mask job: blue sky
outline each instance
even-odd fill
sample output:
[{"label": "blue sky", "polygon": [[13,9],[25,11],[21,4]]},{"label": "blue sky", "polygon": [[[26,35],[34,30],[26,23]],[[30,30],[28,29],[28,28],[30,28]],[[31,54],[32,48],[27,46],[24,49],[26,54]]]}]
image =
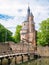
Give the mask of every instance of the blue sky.
[{"label": "blue sky", "polygon": [[0,0],[0,23],[3,24],[3,25],[14,33],[15,32],[15,28],[18,24],[22,24],[22,22],[26,20],[27,12],[28,4],[28,2],[30,7],[32,14],[33,12],[34,18],[34,20],[36,29],[40,28],[39,27],[39,24],[41,21],[46,19],[49,18],[49,0]]}]

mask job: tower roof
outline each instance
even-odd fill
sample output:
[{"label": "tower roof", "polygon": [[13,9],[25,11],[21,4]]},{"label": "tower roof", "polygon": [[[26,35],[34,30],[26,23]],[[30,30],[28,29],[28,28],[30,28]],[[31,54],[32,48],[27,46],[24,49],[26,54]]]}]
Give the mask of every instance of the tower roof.
[{"label": "tower roof", "polygon": [[27,14],[27,21],[28,21],[30,14],[30,7],[28,5]]},{"label": "tower roof", "polygon": [[30,11],[30,7],[28,5],[28,11]]},{"label": "tower roof", "polygon": [[32,12],[31,11],[30,16],[33,16]]},{"label": "tower roof", "polygon": [[29,16],[30,14],[30,7],[28,5],[28,9],[27,12]]}]

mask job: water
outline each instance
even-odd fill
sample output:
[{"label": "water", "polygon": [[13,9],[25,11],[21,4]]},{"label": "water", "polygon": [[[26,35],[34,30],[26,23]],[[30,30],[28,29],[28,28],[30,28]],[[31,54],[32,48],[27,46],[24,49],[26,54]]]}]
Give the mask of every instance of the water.
[{"label": "water", "polygon": [[[49,65],[49,58],[41,58],[39,59],[34,60],[27,62],[26,62],[19,64],[15,64],[18,65]],[[9,65],[15,65],[14,61]],[[4,62],[2,65],[8,65],[6,63],[4,64]]]},{"label": "water", "polygon": [[20,64],[18,65],[49,65],[49,58],[42,58],[32,61]]}]

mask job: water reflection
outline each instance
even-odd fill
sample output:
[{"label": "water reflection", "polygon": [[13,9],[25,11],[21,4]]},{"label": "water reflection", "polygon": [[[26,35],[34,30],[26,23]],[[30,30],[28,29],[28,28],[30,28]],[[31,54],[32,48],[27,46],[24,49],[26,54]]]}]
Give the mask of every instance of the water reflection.
[{"label": "water reflection", "polygon": [[[49,65],[49,58],[42,58],[35,60],[23,63],[19,64],[16,64],[17,65]],[[15,65],[15,64],[13,61],[10,65]],[[6,63],[2,65],[8,65]]]},{"label": "water reflection", "polygon": [[20,64],[18,65],[49,65],[49,58],[42,58],[32,61],[26,63]]},{"label": "water reflection", "polygon": [[42,58],[40,59],[37,60],[37,65],[49,65],[49,58]]}]

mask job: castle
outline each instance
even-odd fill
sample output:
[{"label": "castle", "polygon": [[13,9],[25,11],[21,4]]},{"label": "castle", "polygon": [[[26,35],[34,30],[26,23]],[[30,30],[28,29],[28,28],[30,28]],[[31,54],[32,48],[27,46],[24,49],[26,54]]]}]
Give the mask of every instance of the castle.
[{"label": "castle", "polygon": [[[33,52],[37,50],[37,47],[36,47],[36,30],[35,29],[34,17],[33,14],[30,12],[30,7],[28,6],[28,10],[27,10],[27,20],[22,23],[22,28],[20,32],[20,34],[21,36],[20,37],[21,37],[21,39],[23,42],[20,42],[18,44],[15,44],[14,42],[7,42],[7,44],[4,44],[4,43],[0,43],[0,55],[4,54],[5,55],[5,54],[11,54],[11,53],[20,53],[21,51],[22,53],[30,52],[30,53]],[[40,53],[39,49],[38,51]],[[24,42],[25,39],[25,42]],[[28,43],[29,43],[29,46]],[[6,49],[5,49],[6,48]],[[40,48],[39,48],[40,49]],[[41,51],[42,51],[42,50]]]},{"label": "castle", "polygon": [[36,32],[35,28],[34,17],[32,13],[31,11],[30,13],[30,7],[28,5],[27,16],[27,20],[22,23],[22,28],[20,32],[21,38],[21,40],[25,40],[29,42],[29,43],[34,45],[35,47],[36,43]]}]

